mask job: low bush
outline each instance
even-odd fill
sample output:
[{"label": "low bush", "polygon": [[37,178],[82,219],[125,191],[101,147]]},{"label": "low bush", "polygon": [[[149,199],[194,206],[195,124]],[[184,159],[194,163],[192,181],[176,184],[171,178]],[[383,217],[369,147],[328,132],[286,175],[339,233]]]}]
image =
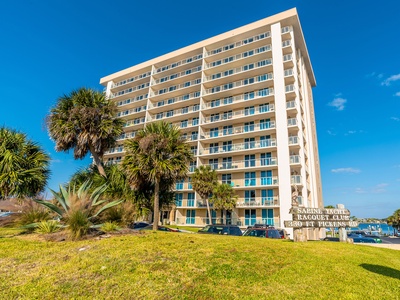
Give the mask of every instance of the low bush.
[{"label": "low bush", "polygon": [[116,222],[107,222],[103,224],[100,228],[102,231],[107,232],[111,232],[118,231],[120,228]]}]

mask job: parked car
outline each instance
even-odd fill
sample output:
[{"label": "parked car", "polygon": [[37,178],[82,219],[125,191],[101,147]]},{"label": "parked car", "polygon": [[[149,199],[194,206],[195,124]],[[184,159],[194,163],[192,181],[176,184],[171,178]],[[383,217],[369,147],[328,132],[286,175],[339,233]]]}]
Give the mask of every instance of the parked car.
[{"label": "parked car", "polygon": [[268,238],[281,239],[281,236],[278,230],[272,227],[265,227],[267,228],[259,227],[251,227],[253,228],[248,228],[243,234],[243,236],[250,236]]},{"label": "parked car", "polygon": [[[180,232],[180,230],[179,229],[171,228],[163,226],[158,226],[158,230],[160,231],[171,232]],[[138,228],[138,230],[151,230],[153,229],[153,225],[151,224],[145,227]]]},{"label": "parked car", "polygon": [[141,221],[143,222],[136,222],[130,225],[129,227],[132,229],[138,229],[146,227],[150,225],[149,223],[145,222]]},{"label": "parked car", "polygon": [[198,233],[203,234],[215,234],[230,235],[241,236],[242,232],[238,226],[232,225],[208,225],[198,231]]},{"label": "parked car", "polygon": [[330,241],[339,242],[339,238],[337,237],[326,237],[321,240],[326,241]]},{"label": "parked car", "polygon": [[289,234],[287,233],[285,229],[283,229],[277,228],[278,231],[281,237],[281,239],[287,239],[289,238]]},{"label": "parked car", "polygon": [[349,238],[353,239],[354,243],[382,243],[382,241],[378,236],[370,235],[364,234],[366,235],[360,234],[350,233],[352,234],[348,234],[348,238]]}]

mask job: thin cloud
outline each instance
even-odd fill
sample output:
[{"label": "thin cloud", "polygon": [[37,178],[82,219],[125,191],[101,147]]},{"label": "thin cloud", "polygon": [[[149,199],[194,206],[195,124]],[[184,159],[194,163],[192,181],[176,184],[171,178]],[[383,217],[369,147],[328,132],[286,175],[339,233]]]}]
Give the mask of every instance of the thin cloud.
[{"label": "thin cloud", "polygon": [[331,172],[334,173],[349,173],[356,174],[362,172],[358,169],[356,169],[349,167],[347,168],[342,168],[332,169]]},{"label": "thin cloud", "polygon": [[395,96],[400,97],[400,92],[396,92],[398,93],[395,93]]},{"label": "thin cloud", "polygon": [[385,193],[386,191],[386,187],[389,185],[386,183],[382,183],[377,185],[372,189],[372,193]]},{"label": "thin cloud", "polygon": [[367,192],[363,189],[361,188],[357,188],[356,187],[355,192],[359,194],[363,194]]},{"label": "thin cloud", "polygon": [[334,131],[328,130],[327,129],[327,133],[332,136],[336,136],[336,133],[332,132]]},{"label": "thin cloud", "polygon": [[380,84],[383,86],[389,86],[392,82],[400,80],[400,74],[395,74],[397,75],[393,75],[386,79]]},{"label": "thin cloud", "polygon": [[396,117],[392,117],[389,119],[396,121],[400,121],[400,118]]},{"label": "thin cloud", "polygon": [[339,111],[340,111],[344,110],[345,106],[346,102],[347,104],[347,99],[342,98],[340,97],[336,97],[338,98],[334,98],[333,101],[330,102],[329,101],[328,106],[331,106],[335,108]]}]

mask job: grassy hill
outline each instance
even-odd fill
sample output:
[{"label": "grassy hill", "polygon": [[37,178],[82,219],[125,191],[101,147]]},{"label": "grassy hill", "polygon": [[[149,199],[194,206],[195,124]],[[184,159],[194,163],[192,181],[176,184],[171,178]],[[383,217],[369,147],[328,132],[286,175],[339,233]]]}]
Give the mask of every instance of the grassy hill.
[{"label": "grassy hill", "polygon": [[133,235],[118,235],[99,240],[94,239],[75,242],[45,242],[32,235],[9,236],[13,231],[0,228],[0,299],[213,299],[400,299],[400,251],[341,243],[321,242],[294,243],[290,241],[261,239],[250,237],[216,236],[162,232]]}]

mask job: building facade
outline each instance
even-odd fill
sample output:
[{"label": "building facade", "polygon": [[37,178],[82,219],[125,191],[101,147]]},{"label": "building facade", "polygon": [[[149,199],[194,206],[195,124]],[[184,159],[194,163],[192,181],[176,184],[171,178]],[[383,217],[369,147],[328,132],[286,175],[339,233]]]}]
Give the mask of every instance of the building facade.
[{"label": "building facade", "polygon": [[[204,226],[209,220],[205,203],[191,188],[190,177],[195,168],[201,165],[209,165],[216,170],[220,181],[231,185],[238,196],[236,209],[227,215],[228,222],[246,227],[255,223],[264,223],[284,228],[283,220],[292,220],[289,212],[293,201],[304,207],[323,207],[322,192],[312,91],[316,83],[296,9],[292,9],[219,35],[164,55],[102,78],[100,82],[106,89],[107,96],[118,105],[118,116],[126,121],[125,132],[118,140],[118,145],[105,154],[105,162],[119,162],[124,156],[123,143],[149,122],[165,120],[179,127],[195,155],[195,160],[190,166],[189,178],[176,184],[176,208],[170,215],[170,221],[179,225]],[[223,212],[212,211],[213,222],[219,222]]]}]

